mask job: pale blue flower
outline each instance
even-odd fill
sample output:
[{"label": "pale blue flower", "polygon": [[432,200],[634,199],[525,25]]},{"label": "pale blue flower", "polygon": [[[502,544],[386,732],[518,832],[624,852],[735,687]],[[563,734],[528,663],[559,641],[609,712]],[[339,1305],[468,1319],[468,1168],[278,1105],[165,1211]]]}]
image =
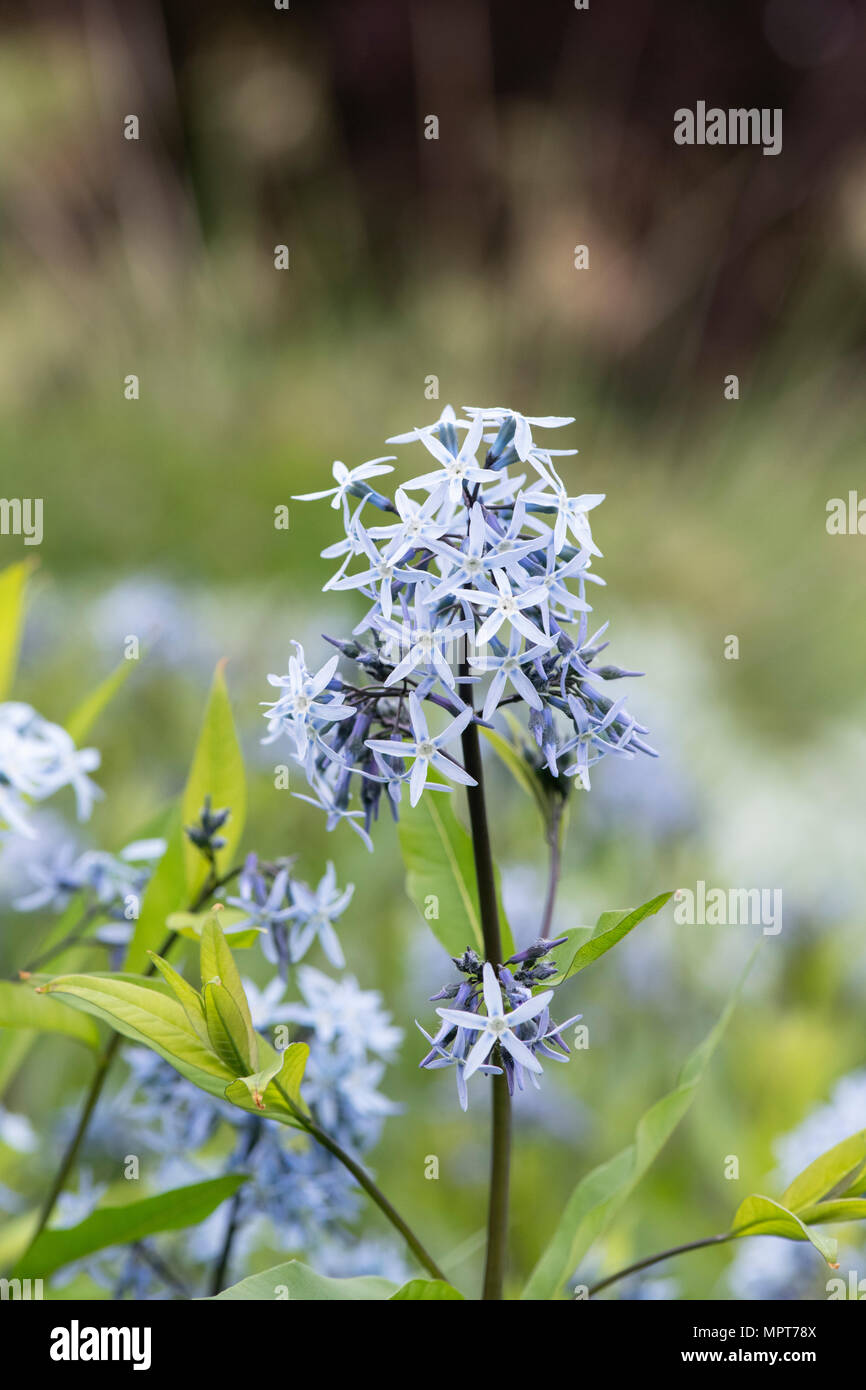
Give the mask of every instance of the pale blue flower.
[{"label": "pale blue flower", "polygon": [[437,735],[431,737],[421,704],[414,692],[409,694],[409,707],[414,739],[401,741],[373,739],[367,741],[367,746],[380,753],[392,757],[412,757],[414,761],[410,777],[410,801],[413,806],[417,805],[423,791],[430,767],[434,767],[451,779],[465,785],[476,785],[475,780],[465,770],[442,751],[444,746],[459,736],[473,718],[473,712],[468,706]]}]

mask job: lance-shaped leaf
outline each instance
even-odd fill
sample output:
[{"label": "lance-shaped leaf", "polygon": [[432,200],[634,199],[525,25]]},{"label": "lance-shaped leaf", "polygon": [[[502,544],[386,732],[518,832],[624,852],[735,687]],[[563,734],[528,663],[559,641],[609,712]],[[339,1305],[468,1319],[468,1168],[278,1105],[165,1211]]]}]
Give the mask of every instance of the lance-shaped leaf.
[{"label": "lance-shaped leaf", "polygon": [[150,880],[142,900],[140,913],[124,964],[127,970],[138,972],[147,967],[149,951],[163,948],[170,928],[166,925],[170,915],[186,903],[187,897],[183,836],[180,812],[175,808],[166,833],[167,847]]},{"label": "lance-shaped leaf", "polygon": [[152,952],[148,952],[152,961],[170,987],[184,1011],[191,1026],[205,1045],[210,1045],[204,1005],[201,995],[166,960]]},{"label": "lance-shaped leaf", "polygon": [[[230,1035],[245,1064],[242,1070],[252,1073],[258,1069],[258,1036],[253,1026],[251,1015],[239,972],[215,912],[203,924],[200,951],[200,963],[202,986],[216,980],[229,995],[234,1008],[227,1010],[226,1024],[231,1021]],[[218,990],[214,996],[218,1005],[221,996]]]},{"label": "lance-shaped leaf", "polygon": [[215,1296],[216,1300],[243,1301],[385,1301],[398,1291],[398,1286],[393,1281],[375,1276],[335,1279],[320,1275],[297,1260],[292,1260],[246,1278]]},{"label": "lance-shaped leaf", "polygon": [[690,1055],[681,1070],[676,1088],[651,1107],[638,1122],[633,1143],[610,1160],[596,1168],[579,1181],[568,1201],[556,1232],[540,1258],[521,1295],[521,1299],[547,1301],[554,1298],[596,1240],[604,1231],[632,1193],[690,1107],[708,1064],[730,1020],[741,990],[755,957],[754,952],[714,1028]]},{"label": "lance-shaped leaf", "polygon": [[213,1049],[234,1076],[243,1076],[258,1066],[258,1055],[251,1057],[248,1050],[248,1040],[242,1015],[230,993],[217,979],[203,984],[203,999],[208,1036]]},{"label": "lance-shaped leaf", "polygon": [[153,988],[151,982],[96,975],[69,975],[58,977],[39,987],[39,992],[56,994],[83,1011],[106,1021],[118,1032],[153,1049],[183,1075],[211,1094],[221,1096],[235,1075],[201,1039],[178,1001]]},{"label": "lance-shaped leaf", "polygon": [[114,669],[87,697],[78,704],[64,725],[76,744],[80,745],[90,732],[93,726],[103,711],[121,688],[138,662],[124,659]]},{"label": "lance-shaped leaf", "polygon": [[181,1229],[197,1224],[207,1218],[223,1201],[232,1196],[246,1179],[246,1175],[234,1174],[191,1185],[122,1205],[98,1207],[76,1226],[59,1230],[49,1229],[42,1232],[28,1249],[14,1272],[17,1277],[45,1277],[67,1264],[114,1245],[127,1245],[162,1232]]},{"label": "lance-shaped leaf", "polygon": [[743,1200],[737,1211],[730,1228],[732,1235],[739,1237],[765,1234],[785,1237],[798,1240],[808,1240],[831,1266],[836,1267],[837,1241],[831,1238],[820,1236],[810,1230],[801,1218],[774,1200],[758,1194],[753,1194]]},{"label": "lance-shaped leaf", "polygon": [[[660,911],[674,894],[672,890],[659,895],[633,910],[616,910],[602,913],[588,939],[582,936],[568,963],[558,976],[545,983],[545,987],[560,984],[592,963],[616,945],[641,922]],[[579,927],[580,934],[586,930]]]},{"label": "lance-shaped leaf", "polygon": [[806,1208],[831,1198],[854,1197],[866,1190],[866,1128],[846,1138],[811,1162],[791,1183],[780,1198],[781,1203],[793,1212],[800,1213]]},{"label": "lance-shaped leaf", "polygon": [[18,984],[0,980],[0,1029],[37,1029],[42,1032],[60,1033],[93,1048],[98,1046],[100,1033],[93,1021],[60,1001],[38,995],[30,982]]},{"label": "lance-shaped leaf", "polygon": [[[249,948],[255,945],[263,933],[263,929],[258,927],[240,927],[236,924],[245,920],[248,914],[239,909],[224,906],[220,916],[220,924],[227,941],[233,949]],[[204,924],[210,916],[210,911],[192,912],[181,911],[169,914],[166,920],[166,927],[187,939],[200,944]]]},{"label": "lance-shaped leaf", "polygon": [[866,1199],[855,1197],[830,1199],[805,1208],[798,1214],[806,1225],[849,1222],[866,1219]]},{"label": "lance-shaped leaf", "polygon": [[[220,833],[226,844],[215,853],[218,872],[223,872],[230,864],[242,834],[246,810],[246,787],[243,760],[237,738],[224,675],[225,662],[221,660],[216,669],[190,772],[182,799],[183,825],[192,825],[197,821],[206,797],[210,797],[212,809],[230,808],[231,814]],[[207,860],[190,841],[185,839],[184,853],[188,893],[191,899],[202,888],[208,873]]]}]

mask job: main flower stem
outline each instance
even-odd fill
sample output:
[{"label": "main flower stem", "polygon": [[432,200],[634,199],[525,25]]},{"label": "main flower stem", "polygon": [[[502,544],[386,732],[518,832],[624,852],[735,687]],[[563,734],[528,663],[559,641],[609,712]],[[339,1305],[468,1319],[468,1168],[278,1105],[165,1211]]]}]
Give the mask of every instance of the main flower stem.
[{"label": "main flower stem", "polygon": [[[511,1098],[504,1070],[492,1078],[492,1113],[489,1193],[486,1256],[482,1297],[485,1301],[502,1299],[508,1244],[508,1208],[511,1142]],[[465,770],[473,777],[476,785],[467,787],[467,797],[482,928],[485,958],[495,967],[502,963],[502,947],[494,867],[485,799],[482,759],[477,725],[473,720],[461,735]],[[469,705],[472,701],[472,686],[468,682],[460,686],[460,697]],[[468,674],[468,662],[461,663],[461,676]]]}]

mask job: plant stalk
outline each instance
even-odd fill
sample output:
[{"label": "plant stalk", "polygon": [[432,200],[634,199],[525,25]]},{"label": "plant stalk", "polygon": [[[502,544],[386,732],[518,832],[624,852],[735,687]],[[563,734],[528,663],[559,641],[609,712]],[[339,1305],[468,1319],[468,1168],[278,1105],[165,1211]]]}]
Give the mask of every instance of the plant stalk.
[{"label": "plant stalk", "polygon": [[592,1286],[587,1293],[590,1297],[626,1277],[667,1259],[689,1251],[725,1243],[733,1238],[733,1233],[725,1232],[676,1246],[657,1253],[623,1268]]},{"label": "plant stalk", "polygon": [[[508,1214],[511,1138],[511,1099],[504,1069],[492,1079],[492,1100],[490,1168],[486,1254],[482,1296],[483,1301],[502,1300],[508,1245]],[[477,784],[466,788],[483,937],[485,958],[495,967],[502,963],[502,947],[494,866],[485,799],[483,768],[477,725],[473,720],[461,734],[464,767]],[[472,685],[467,682],[460,686],[460,694],[465,703],[472,705]],[[468,675],[468,663],[464,658],[460,670],[461,677]]]},{"label": "plant stalk", "polygon": [[448,1283],[447,1277],[403,1218],[364,1168],[334,1139],[296,1105],[279,1082],[275,1080],[274,1084],[285,1103],[307,1133],[338,1160],[352,1175],[402,1237],[417,1259],[433,1278]]}]

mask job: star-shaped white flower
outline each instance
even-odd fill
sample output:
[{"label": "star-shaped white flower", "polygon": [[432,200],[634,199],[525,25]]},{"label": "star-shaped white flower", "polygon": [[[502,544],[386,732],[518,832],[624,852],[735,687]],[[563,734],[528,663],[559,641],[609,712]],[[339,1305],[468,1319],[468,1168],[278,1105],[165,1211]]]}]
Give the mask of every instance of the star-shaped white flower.
[{"label": "star-shaped white flower", "polygon": [[458,764],[441,751],[444,745],[459,735],[473,717],[473,710],[468,706],[438,735],[431,738],[420,700],[413,690],[408,697],[414,740],[405,741],[372,739],[366,741],[369,748],[390,757],[413,757],[414,761],[410,778],[410,802],[413,807],[419,802],[431,765],[453,780],[466,785],[476,785],[475,780]]},{"label": "star-shaped white flower", "polygon": [[387,464],[397,456],[384,456],[368,461],[349,470],[342,461],[335,460],[332,467],[332,474],[336,483],[335,487],[306,494],[294,495],[292,500],[316,500],[331,497],[331,508],[338,509],[342,504],[348,516],[348,503],[347,496],[357,484],[376,476],[388,473],[394,470]]},{"label": "star-shaped white flower", "polygon": [[526,616],[524,609],[536,607],[548,596],[541,586],[535,585],[524,592],[514,592],[504,570],[494,570],[493,575],[498,591],[456,589],[455,596],[491,609],[490,613],[476,634],[476,641],[480,646],[489,641],[506,621],[526,637],[546,648],[553,646],[553,641]]},{"label": "star-shaped white flower", "polygon": [[553,991],[546,991],[529,999],[508,1014],[504,1012],[502,993],[492,965],[486,961],[483,970],[483,992],[487,1016],[459,1010],[438,1008],[436,1012],[448,1023],[480,1034],[466,1058],[464,1076],[466,1080],[483,1064],[497,1043],[506,1049],[517,1063],[536,1073],[541,1073],[543,1068],[526,1045],[513,1032],[513,1028],[534,1018],[543,1012],[553,997]]},{"label": "star-shaped white flower", "polygon": [[427,449],[442,465],[440,470],[416,478],[404,484],[404,489],[427,487],[439,502],[447,496],[453,504],[460,500],[464,484],[497,480],[497,472],[479,466],[475,457],[482,439],[483,427],[483,418],[479,416],[474,420],[458,453],[453,455],[432,433],[423,433],[419,436]]}]

